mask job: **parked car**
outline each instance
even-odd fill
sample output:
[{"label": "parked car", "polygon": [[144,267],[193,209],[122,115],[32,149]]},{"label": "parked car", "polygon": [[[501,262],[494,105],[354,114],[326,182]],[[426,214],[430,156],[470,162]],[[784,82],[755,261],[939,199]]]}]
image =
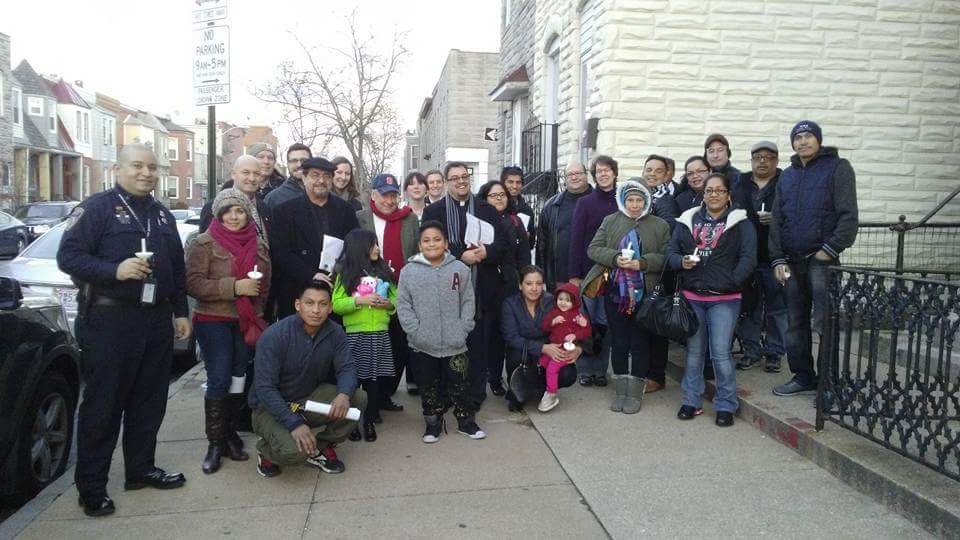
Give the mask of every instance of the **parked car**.
[{"label": "parked car", "polygon": [[0,278],[0,364],[0,498],[12,504],[21,504],[30,499],[64,472],[71,453],[75,415],[80,389],[79,351],[59,302],[48,295],[34,292],[10,278]]},{"label": "parked car", "polygon": [[17,209],[14,216],[20,220],[30,229],[28,241],[32,241],[59,223],[65,221],[74,208],[80,204],[75,201],[52,201],[48,202],[39,202],[28,204]]},{"label": "parked car", "polygon": [[[8,261],[0,261],[0,276],[10,277],[19,281],[24,289],[56,297],[62,305],[69,325],[70,332],[74,333],[74,322],[78,311],[77,296],[78,290],[68,275],[60,271],[57,265],[56,256],[66,224],[62,223],[56,226],[32,243],[15,259]],[[196,338],[192,335],[188,340],[179,339],[174,342],[174,352],[175,356],[174,369],[182,371],[196,363]],[[182,243],[186,246],[197,236],[198,226],[178,223],[177,227]],[[194,304],[193,300],[189,299],[191,310]]]},{"label": "parked car", "polygon": [[173,209],[169,211],[171,212],[178,223],[187,223],[192,218],[199,218],[199,214],[189,209]]},{"label": "parked car", "polygon": [[16,218],[5,212],[0,211],[0,256],[16,256],[26,247],[30,240],[29,228],[22,222]]}]

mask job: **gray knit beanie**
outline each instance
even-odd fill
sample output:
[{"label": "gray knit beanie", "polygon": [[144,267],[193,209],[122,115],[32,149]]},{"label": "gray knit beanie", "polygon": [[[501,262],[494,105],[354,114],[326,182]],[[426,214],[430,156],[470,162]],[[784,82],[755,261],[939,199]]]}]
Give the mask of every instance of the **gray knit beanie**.
[{"label": "gray knit beanie", "polygon": [[272,153],[276,160],[276,152],[272,146],[268,144],[264,143],[257,143],[250,146],[247,151],[247,154],[255,157],[258,154],[263,151],[266,150]]},{"label": "gray knit beanie", "polygon": [[229,188],[221,191],[216,195],[212,205],[212,211],[217,220],[220,221],[223,214],[232,206],[241,206],[249,217],[253,217],[253,211],[250,199],[242,192],[234,188]]}]

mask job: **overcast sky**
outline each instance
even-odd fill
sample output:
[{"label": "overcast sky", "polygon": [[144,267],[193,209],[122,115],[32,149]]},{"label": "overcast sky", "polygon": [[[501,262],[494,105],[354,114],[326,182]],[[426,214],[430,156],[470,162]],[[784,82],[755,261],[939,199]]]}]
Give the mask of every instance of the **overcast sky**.
[{"label": "overcast sky", "polygon": [[[231,58],[232,103],[217,107],[218,119],[235,123],[273,125],[283,143],[289,142],[284,128],[276,125],[279,115],[252,96],[249,89],[275,74],[277,64],[283,60],[303,58],[290,32],[311,44],[334,43],[343,39],[344,16],[356,8],[358,22],[383,36],[386,47],[395,30],[408,32],[407,47],[410,53],[395,86],[395,98],[407,128],[413,128],[422,99],[431,93],[449,50],[498,51],[500,0],[341,0],[337,2],[300,0],[228,0]],[[206,115],[206,109],[192,106],[192,36],[191,11],[196,8],[195,0],[97,0],[91,3],[72,0],[13,0],[4,2],[0,31],[11,37],[11,68],[26,58],[40,74],[57,74],[70,81],[81,79],[87,89],[103,92],[137,108],[170,115],[183,123]]]}]

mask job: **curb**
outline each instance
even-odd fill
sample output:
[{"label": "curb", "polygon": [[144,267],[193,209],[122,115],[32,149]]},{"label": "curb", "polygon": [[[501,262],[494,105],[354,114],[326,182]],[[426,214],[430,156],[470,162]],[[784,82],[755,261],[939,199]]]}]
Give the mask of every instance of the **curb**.
[{"label": "curb", "polygon": [[[65,469],[63,474],[0,524],[0,539],[14,538],[30,525],[38,516],[48,509],[50,505],[68,490],[74,483],[73,470],[75,466],[75,461]],[[187,382],[195,378],[204,368],[203,363],[199,362],[168,386],[168,400],[177,394]]]},{"label": "curb", "polygon": [[[814,426],[801,419],[777,414],[762,404],[750,391],[738,388],[740,406],[737,416],[832,474],[845,483],[905,517],[938,537],[960,539],[960,484],[924,466],[887,449],[836,424],[829,423],[827,429],[818,433]],[[682,378],[683,368],[671,357],[667,364],[667,374],[678,381]],[[705,397],[712,401],[715,390],[713,381],[707,381]]]}]

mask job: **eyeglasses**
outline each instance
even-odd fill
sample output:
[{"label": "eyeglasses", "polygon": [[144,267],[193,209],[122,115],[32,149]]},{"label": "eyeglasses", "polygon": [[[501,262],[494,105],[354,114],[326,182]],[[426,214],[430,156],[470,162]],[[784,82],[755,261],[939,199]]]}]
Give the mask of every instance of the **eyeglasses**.
[{"label": "eyeglasses", "polygon": [[507,196],[507,194],[502,192],[497,192],[499,193],[488,193],[487,196],[488,199],[493,198],[491,199],[501,200],[505,199]]},{"label": "eyeglasses", "polygon": [[774,162],[778,160],[777,156],[755,155],[750,159],[754,162],[760,163],[767,162]]},{"label": "eyeglasses", "polygon": [[723,195],[729,192],[727,189],[719,188],[708,188],[704,190],[705,194],[709,196],[716,195]]},{"label": "eyeglasses", "polygon": [[463,182],[469,182],[471,175],[469,174],[458,176],[451,176],[447,177],[447,181],[456,183]]}]

